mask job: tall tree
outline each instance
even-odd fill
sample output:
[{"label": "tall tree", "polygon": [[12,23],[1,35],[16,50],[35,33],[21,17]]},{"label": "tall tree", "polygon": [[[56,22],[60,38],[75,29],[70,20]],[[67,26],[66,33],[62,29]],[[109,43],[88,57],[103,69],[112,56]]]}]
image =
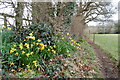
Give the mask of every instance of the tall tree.
[{"label": "tall tree", "polygon": [[24,6],[24,2],[17,2],[17,7],[13,8],[15,9],[16,16],[15,14],[15,22],[17,30],[18,30],[22,27],[23,23],[23,16]]}]

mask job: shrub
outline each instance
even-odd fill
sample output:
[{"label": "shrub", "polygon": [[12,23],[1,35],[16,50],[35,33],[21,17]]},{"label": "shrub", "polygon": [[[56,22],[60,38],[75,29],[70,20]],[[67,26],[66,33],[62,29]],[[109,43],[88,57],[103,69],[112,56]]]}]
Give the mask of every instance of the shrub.
[{"label": "shrub", "polygon": [[10,27],[3,27],[2,31],[1,35],[2,33],[2,42],[5,43],[3,42],[9,43],[15,41],[14,39],[15,35],[15,34],[11,29]]},{"label": "shrub", "polygon": [[[15,41],[8,43],[5,41],[2,46],[2,59],[3,69],[6,70],[10,70],[14,69],[19,71],[19,68],[26,69],[30,69],[35,70],[39,68],[42,69],[42,68],[46,70],[45,71],[44,73],[50,75],[56,75],[51,73],[58,68],[57,64],[51,64],[50,61],[51,59],[56,58],[60,55],[63,55],[63,57],[69,57],[72,55],[69,53],[74,51],[74,52],[79,48],[80,44],[75,41],[70,37],[69,33],[66,34],[66,39],[63,34],[58,34],[54,35],[51,31],[52,30],[46,30],[49,28],[45,28],[45,27],[41,29],[42,28],[35,28],[35,30],[33,30],[35,26],[35,25],[33,26],[25,29],[21,32],[25,32],[23,34],[19,34],[20,37],[16,36],[19,41]],[[55,65],[53,66],[48,68],[48,65]],[[36,27],[40,27],[40,25],[36,25]],[[13,33],[14,36],[17,33]],[[48,27],[47,25],[46,27]]]}]

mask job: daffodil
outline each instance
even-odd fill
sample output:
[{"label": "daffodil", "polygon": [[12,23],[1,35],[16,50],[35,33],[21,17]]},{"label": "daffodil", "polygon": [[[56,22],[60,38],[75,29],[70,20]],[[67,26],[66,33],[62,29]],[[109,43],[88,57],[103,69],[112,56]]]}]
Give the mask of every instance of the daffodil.
[{"label": "daffodil", "polygon": [[10,53],[13,53],[15,51],[11,50],[10,49]]},{"label": "daffodil", "polygon": [[44,45],[44,47],[47,47],[47,45]]},{"label": "daffodil", "polygon": [[24,46],[28,49],[29,48],[29,44],[27,43],[25,43]]},{"label": "daffodil", "polygon": [[24,41],[27,41],[25,38]]},{"label": "daffodil", "polygon": [[10,65],[14,65],[13,61],[12,63],[11,61]]},{"label": "daffodil", "polygon": [[11,30],[10,26],[9,28],[8,26],[7,30]]},{"label": "daffodil", "polygon": [[66,56],[70,57],[72,55],[69,54]]},{"label": "daffodil", "polygon": [[25,43],[24,46],[26,47],[28,44],[29,43]]},{"label": "daffodil", "polygon": [[19,46],[20,50],[24,49],[23,48],[23,46],[22,42]]},{"label": "daffodil", "polygon": [[31,68],[29,67],[31,66],[27,65],[26,64],[27,68]]},{"label": "daffodil", "polygon": [[69,33],[66,34],[69,35]]},{"label": "daffodil", "polygon": [[30,55],[31,54],[27,53],[26,56],[29,57]]},{"label": "daffodil", "polygon": [[51,51],[55,54],[56,54],[56,51],[54,50]]},{"label": "daffodil", "polygon": [[38,68],[38,65],[34,64],[36,68],[37,66]]},{"label": "daffodil", "polygon": [[26,51],[22,51],[22,54],[26,53],[24,52]]},{"label": "daffodil", "polygon": [[5,26],[3,26],[3,28],[8,28]]},{"label": "daffodil", "polygon": [[38,63],[36,62],[38,61],[33,61],[34,64]]},{"label": "daffodil", "polygon": [[35,40],[35,37],[33,36],[27,36],[26,39],[30,39]]},{"label": "daffodil", "polygon": [[71,42],[74,42],[74,40],[71,40]]},{"label": "daffodil", "polygon": [[40,46],[44,46],[44,44],[43,43],[39,43]]},{"label": "daffodil", "polygon": [[11,48],[10,53],[12,53],[17,50],[13,48]]},{"label": "daffodil", "polygon": [[20,53],[16,52],[15,55],[18,55]]},{"label": "daffodil", "polygon": [[31,44],[31,48],[33,48],[33,46],[35,45]]},{"label": "daffodil", "polygon": [[37,42],[41,42],[40,38],[39,40],[38,38]]},{"label": "daffodil", "polygon": [[14,43],[13,47],[15,48],[16,46]]},{"label": "daffodil", "polygon": [[50,49],[47,50],[50,51]]},{"label": "daffodil", "polygon": [[31,55],[34,53],[32,52],[28,53]]},{"label": "daffodil", "polygon": [[36,43],[36,45],[39,45],[39,43]]},{"label": "daffodil", "polygon": [[30,38],[34,40],[35,40],[35,39],[34,35],[33,37]]},{"label": "daffodil", "polygon": [[50,46],[51,49],[54,49],[52,48],[54,47]]},{"label": "daffodil", "polygon": [[45,46],[41,47],[41,50],[44,50],[45,47],[43,47]]},{"label": "daffodil", "polygon": [[79,42],[78,44],[77,42],[76,45],[80,46]]},{"label": "daffodil", "polygon": [[31,33],[28,35],[33,36],[33,34]]},{"label": "daffodil", "polygon": [[16,51],[16,49],[15,48],[11,48],[11,50]]},{"label": "daffodil", "polygon": [[61,38],[64,39],[64,37]]},{"label": "daffodil", "polygon": [[55,48],[56,48],[56,45],[52,46]]}]

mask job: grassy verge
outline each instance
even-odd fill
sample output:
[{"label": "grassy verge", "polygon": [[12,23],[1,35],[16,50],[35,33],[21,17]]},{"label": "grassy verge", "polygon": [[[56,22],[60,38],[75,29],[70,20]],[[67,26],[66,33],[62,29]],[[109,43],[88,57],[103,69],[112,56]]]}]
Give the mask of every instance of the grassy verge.
[{"label": "grassy verge", "polygon": [[[95,43],[101,47],[103,49],[108,52],[110,56],[114,59],[118,61],[118,34],[96,34],[95,37]],[[92,33],[90,37],[91,37],[92,40],[93,38],[93,34]]]}]

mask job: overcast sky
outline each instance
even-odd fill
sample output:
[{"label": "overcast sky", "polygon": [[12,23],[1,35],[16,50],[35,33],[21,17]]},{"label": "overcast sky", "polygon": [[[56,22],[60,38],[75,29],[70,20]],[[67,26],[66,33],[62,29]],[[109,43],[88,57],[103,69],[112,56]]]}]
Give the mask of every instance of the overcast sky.
[{"label": "overcast sky", "polygon": [[[2,9],[1,11],[1,8],[4,6],[0,5],[0,9],[0,13],[4,13],[2,12],[7,13],[14,15],[12,14],[14,14],[12,10],[13,10],[13,9],[9,7],[10,8]],[[118,3],[120,0],[112,0],[112,2],[113,6],[118,8]],[[116,14],[113,15],[112,18],[114,21],[118,20],[118,13],[116,9]],[[95,22],[91,22],[87,25],[94,25],[94,26],[98,24]],[[1,21],[0,25],[2,25],[3,23],[3,21],[4,20],[0,19],[0,23]],[[13,23],[13,19],[9,19],[10,23],[14,24]],[[2,24],[1,24],[1,23],[2,23]]]},{"label": "overcast sky", "polygon": [[[118,10],[117,10],[116,9],[116,13],[112,15],[111,19],[115,21],[119,20],[118,19]],[[117,8],[118,9],[118,2],[120,1],[120,0],[113,0],[111,1],[113,5],[113,6]],[[99,23],[94,22],[90,22],[90,23],[87,24],[91,26],[93,26],[91,25],[95,26]],[[119,6],[120,6],[120,5],[119,4]]]}]

